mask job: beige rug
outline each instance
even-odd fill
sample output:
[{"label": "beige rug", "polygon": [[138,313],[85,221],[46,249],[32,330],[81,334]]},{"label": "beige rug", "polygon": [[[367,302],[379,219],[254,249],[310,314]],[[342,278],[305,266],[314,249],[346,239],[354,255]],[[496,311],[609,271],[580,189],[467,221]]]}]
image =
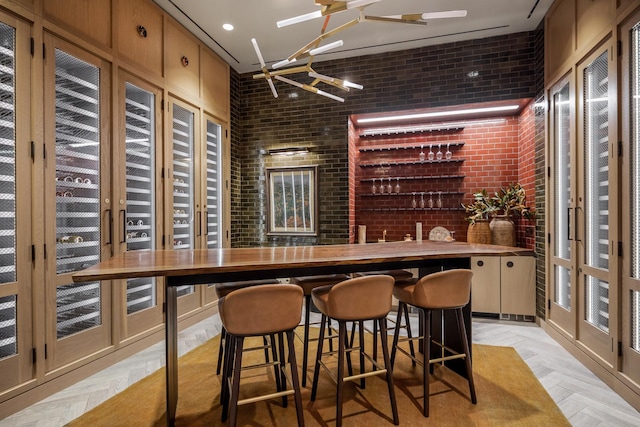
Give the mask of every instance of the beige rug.
[{"label": "beige rug", "polygon": [[[412,368],[408,358],[399,354],[394,371],[395,389],[401,425],[464,426],[571,426],[568,421],[525,363],[513,348],[481,345],[473,345],[473,365],[478,403],[474,405],[470,402],[467,381],[445,368],[438,368],[432,379],[430,398],[430,418],[422,418],[422,386],[419,368]],[[176,426],[208,426],[221,425],[220,378],[214,374],[219,336],[179,358],[179,389]],[[165,426],[165,372],[162,368],[70,423],[69,426]],[[393,425],[387,389],[382,376],[368,377],[365,390],[358,388],[354,382],[345,385],[344,426],[370,426]],[[288,408],[281,408],[279,399],[239,407],[238,426],[296,426],[295,404],[290,396]],[[311,370],[307,386],[302,392],[305,422],[307,426],[335,426],[335,386],[326,373],[320,377],[318,395],[316,402],[310,402]],[[275,388],[272,370],[247,371],[241,383],[241,398],[263,391],[274,392]],[[263,361],[262,352],[247,354],[246,358]],[[301,362],[301,343],[296,339],[299,366]],[[357,370],[357,357],[353,357],[355,370]],[[312,348],[310,355],[316,356]]]}]

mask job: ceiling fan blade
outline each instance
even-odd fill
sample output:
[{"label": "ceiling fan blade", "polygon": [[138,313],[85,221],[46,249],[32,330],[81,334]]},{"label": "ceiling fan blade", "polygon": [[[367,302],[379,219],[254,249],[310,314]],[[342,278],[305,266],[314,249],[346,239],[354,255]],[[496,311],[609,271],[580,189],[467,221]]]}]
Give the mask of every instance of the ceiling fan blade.
[{"label": "ceiling fan blade", "polygon": [[450,10],[452,11],[435,12],[431,12],[423,13],[421,16],[423,20],[433,19],[450,18],[458,18],[467,16],[467,10]]}]

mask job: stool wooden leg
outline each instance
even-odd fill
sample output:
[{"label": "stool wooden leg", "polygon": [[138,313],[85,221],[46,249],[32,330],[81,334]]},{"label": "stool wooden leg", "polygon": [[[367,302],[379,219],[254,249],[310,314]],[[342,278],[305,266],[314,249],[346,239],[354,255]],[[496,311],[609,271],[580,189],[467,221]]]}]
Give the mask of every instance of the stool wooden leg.
[{"label": "stool wooden leg", "polygon": [[[409,315],[408,305],[407,304],[403,304],[404,308],[403,310],[404,314],[406,327],[407,331],[407,335],[409,339],[409,343],[410,351],[411,356],[415,357],[414,344],[412,338],[412,333]],[[414,360],[412,360],[412,366],[416,367],[416,364]]]},{"label": "stool wooden leg", "polygon": [[429,417],[429,409],[430,363],[429,361],[430,357],[431,329],[431,314],[430,310],[424,310],[423,317],[424,342],[423,351],[423,391],[424,395],[423,400],[423,413],[424,417]]},{"label": "stool wooden leg", "polygon": [[336,417],[336,427],[341,427],[342,425],[343,387],[344,383],[344,375],[345,349],[347,342],[346,322],[342,321],[339,321],[339,337],[338,360],[337,385]]},{"label": "stool wooden leg", "polygon": [[470,391],[471,400],[473,404],[477,404],[474,381],[472,371],[472,367],[471,358],[465,326],[463,316],[462,308],[456,309],[458,328],[460,332],[460,337],[462,342],[465,355],[465,362],[469,385]]},{"label": "stool wooden leg", "polygon": [[[325,333],[324,331],[324,327],[320,328],[320,333],[317,348],[316,359],[313,378],[312,389],[310,400],[314,401],[316,397],[317,387],[321,360]],[[327,316],[322,315],[321,323],[323,326],[326,322]]]},{"label": "stool wooden leg", "polygon": [[[276,340],[275,334],[270,334],[268,340],[270,344],[272,355],[273,366],[274,372],[274,376],[276,384],[277,391],[281,391],[283,386],[281,379],[281,373],[278,364],[277,364],[279,360],[278,355],[278,350],[277,346],[278,344]],[[263,341],[267,346],[267,340],[266,336],[263,336]],[[269,363],[269,358],[265,358],[265,363]],[[268,348],[264,350],[268,353]]]},{"label": "stool wooden leg", "polygon": [[226,338],[226,331],[224,327],[223,327],[221,332],[220,341],[218,352],[218,355],[216,371],[216,375],[220,375],[221,371],[222,361],[224,353],[224,346]]},{"label": "stool wooden leg", "polygon": [[288,344],[288,357],[290,366],[292,385],[294,392],[294,398],[296,409],[298,425],[300,427],[304,427],[304,419],[302,402],[296,360],[294,342],[293,331],[288,331],[286,332]]},{"label": "stool wooden leg", "polygon": [[378,319],[381,339],[383,357],[386,371],[386,378],[388,385],[389,394],[393,417],[394,423],[395,425],[399,425],[399,419],[393,382],[392,367],[389,356],[388,347],[387,331],[386,322],[386,318]]},{"label": "stool wooden leg", "polygon": [[[278,363],[277,367],[277,371],[280,379],[279,384],[279,391],[286,391],[287,387],[286,377],[284,371],[287,357],[286,357],[284,349],[284,336],[282,332],[280,332],[277,339],[278,343],[279,355],[278,359],[274,359],[274,363]],[[282,396],[282,405],[285,409],[288,405],[288,400],[287,396]]]},{"label": "stool wooden leg", "polygon": [[395,326],[394,331],[394,336],[392,344],[392,350],[390,360],[390,366],[393,368],[395,362],[395,358],[397,350],[397,347],[399,339],[399,334],[401,326],[402,312],[402,308],[405,304],[403,302],[399,302],[398,309]]},{"label": "stool wooden leg", "polygon": [[233,377],[232,376],[231,398],[229,404],[230,407],[229,412],[229,427],[235,427],[237,418],[237,406],[239,391],[239,386],[241,374],[242,351],[244,338],[242,337],[235,337],[235,350],[234,365],[232,373]]},{"label": "stool wooden leg", "polygon": [[[372,357],[374,361],[377,361],[378,345],[378,337],[377,339],[378,325],[377,323],[374,319],[373,324],[373,346]],[[378,370],[374,362],[372,365],[372,369],[373,371]]]},{"label": "stool wooden leg", "polygon": [[[304,328],[303,349],[302,372],[302,386],[305,387],[307,378],[308,355],[309,341],[310,310],[311,300],[311,295],[305,295],[305,315]],[[323,328],[325,324],[321,324],[321,328]]]},{"label": "stool wooden leg", "polygon": [[221,403],[223,406],[222,421],[226,420],[229,397],[229,383],[228,381],[231,375],[233,364],[233,358],[234,350],[232,347],[234,341],[233,337],[228,334],[226,334],[224,350],[224,360],[222,372],[223,372],[221,384]]},{"label": "stool wooden leg", "polygon": [[[364,331],[364,321],[359,321],[359,344],[360,350],[359,348],[359,353],[360,373],[363,373],[365,368],[364,367],[365,358],[364,357],[365,346]],[[360,379],[360,386],[363,390],[365,387],[365,379],[364,377]]]}]

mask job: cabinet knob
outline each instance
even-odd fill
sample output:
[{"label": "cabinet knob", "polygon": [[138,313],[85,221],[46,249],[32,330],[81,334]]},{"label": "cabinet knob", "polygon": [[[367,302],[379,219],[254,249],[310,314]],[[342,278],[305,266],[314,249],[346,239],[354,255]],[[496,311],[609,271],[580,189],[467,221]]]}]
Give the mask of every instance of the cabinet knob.
[{"label": "cabinet knob", "polygon": [[143,38],[147,38],[148,34],[146,29],[144,26],[140,25],[137,27],[137,31],[139,35]]},{"label": "cabinet knob", "polygon": [[182,56],[181,58],[181,62],[184,67],[188,66],[189,65],[189,61],[187,57],[186,56]]},{"label": "cabinet knob", "polygon": [[484,264],[485,263],[481,260],[478,260],[477,262],[477,266],[482,267]]},{"label": "cabinet knob", "polygon": [[515,264],[511,261],[508,261],[506,265],[507,265],[508,268],[512,268],[514,265]]}]

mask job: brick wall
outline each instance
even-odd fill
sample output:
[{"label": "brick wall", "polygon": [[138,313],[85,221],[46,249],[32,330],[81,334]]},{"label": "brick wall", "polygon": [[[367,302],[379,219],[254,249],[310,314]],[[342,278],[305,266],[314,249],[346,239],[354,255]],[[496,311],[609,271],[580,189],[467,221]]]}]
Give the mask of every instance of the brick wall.
[{"label": "brick wall", "polygon": [[[480,102],[535,97],[537,88],[536,73],[543,63],[535,60],[535,31],[433,46],[417,49],[331,61],[314,63],[315,72],[347,79],[364,85],[364,90],[338,94],[347,100],[341,103],[276,82],[280,98],[274,99],[265,81],[253,79],[251,74],[232,76],[232,82],[237,81],[239,99],[232,102],[232,154],[238,171],[232,178],[240,180],[239,188],[231,195],[234,199],[232,206],[233,246],[312,243],[327,244],[348,242],[352,230],[349,225],[349,118],[351,114],[403,110]],[[311,154],[286,160],[286,166],[315,164],[319,166],[320,220],[318,237],[300,239],[274,238],[266,235],[264,169],[282,161],[260,153],[269,148],[291,146],[308,146]],[[478,78],[468,78],[469,71],[479,71]],[[479,180],[473,187],[481,188],[489,184]],[[310,78],[294,76],[301,81],[310,82]],[[517,159],[517,151],[507,157]],[[322,88],[335,93],[333,88]]]}]

